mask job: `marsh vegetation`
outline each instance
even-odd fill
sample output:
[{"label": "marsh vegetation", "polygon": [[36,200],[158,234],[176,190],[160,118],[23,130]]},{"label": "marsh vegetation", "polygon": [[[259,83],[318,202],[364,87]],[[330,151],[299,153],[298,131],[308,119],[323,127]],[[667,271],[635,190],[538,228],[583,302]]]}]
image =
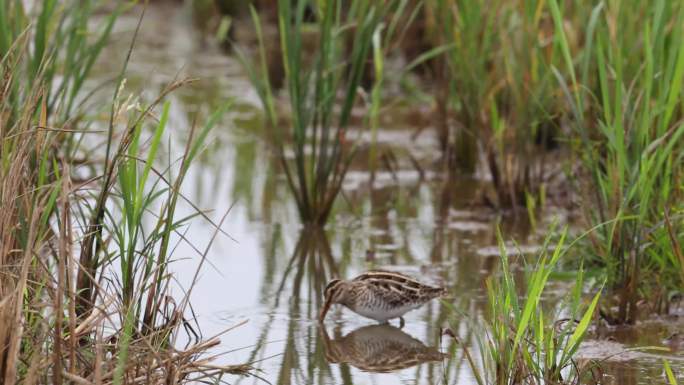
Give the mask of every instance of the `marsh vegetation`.
[{"label": "marsh vegetation", "polygon": [[[683,382],[684,303],[684,5],[679,1],[444,0],[252,1],[201,0],[136,2],[51,0],[10,1],[0,5],[0,383],[45,384],[315,383],[546,384],[674,384]],[[373,323],[347,311],[332,310],[325,324],[315,322],[327,281],[372,269],[399,271],[447,288],[449,295],[407,315],[405,328]]]}]

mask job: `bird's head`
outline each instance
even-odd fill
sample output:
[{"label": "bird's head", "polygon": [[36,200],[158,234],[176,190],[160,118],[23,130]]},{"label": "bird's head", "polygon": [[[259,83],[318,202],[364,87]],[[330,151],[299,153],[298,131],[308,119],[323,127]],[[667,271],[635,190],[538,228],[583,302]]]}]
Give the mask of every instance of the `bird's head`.
[{"label": "bird's head", "polygon": [[324,319],[331,306],[336,303],[340,303],[344,296],[347,282],[343,280],[339,279],[334,279],[329,282],[324,291],[324,304],[319,314],[319,320],[321,323]]}]

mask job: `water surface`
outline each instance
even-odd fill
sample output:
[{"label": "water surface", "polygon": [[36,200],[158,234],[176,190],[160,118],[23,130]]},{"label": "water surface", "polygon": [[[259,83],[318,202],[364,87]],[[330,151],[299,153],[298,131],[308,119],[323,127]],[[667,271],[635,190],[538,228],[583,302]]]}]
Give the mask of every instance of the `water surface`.
[{"label": "water surface", "polygon": [[[211,135],[207,148],[188,176],[183,192],[216,223],[229,235],[216,235],[214,226],[199,219],[183,231],[194,247],[180,241],[175,249],[172,270],[178,272],[179,287],[189,287],[201,257],[197,254],[212,243],[191,295],[194,314],[205,338],[247,321],[222,336],[217,362],[225,364],[252,362],[258,376],[226,379],[229,383],[318,384],[475,384],[462,350],[450,339],[440,339],[440,331],[450,317],[460,339],[476,350],[477,317],[485,307],[484,281],[497,270],[496,225],[524,251],[534,252],[550,222],[565,222],[568,215],[564,209],[549,207],[533,230],[526,220],[504,217],[476,203],[488,181],[480,179],[450,179],[435,165],[438,145],[429,126],[429,108],[413,107],[418,119],[408,119],[405,108],[387,111],[378,138],[378,150],[386,159],[372,181],[363,157],[353,165],[329,225],[322,231],[301,228],[284,176],[267,145],[257,98],[237,60],[202,41],[186,9],[168,5],[149,8],[128,70],[127,92],[143,91],[151,97],[174,78],[195,77],[200,80],[172,94],[171,137],[166,156],[172,159],[181,156],[189,128],[213,109],[232,99],[236,104]],[[456,316],[437,300],[407,315],[405,328],[399,330],[396,323],[381,326],[341,308],[331,310],[323,328],[315,320],[324,286],[331,277],[351,277],[370,268],[384,268],[409,274],[427,283],[448,286]],[[603,365],[607,384],[666,384],[662,374],[662,356],[668,357],[681,377],[684,355],[675,353],[619,354]],[[597,358],[624,352],[624,346],[664,346],[663,339],[683,328],[680,319],[671,318],[629,331],[606,331],[599,337],[612,343],[589,344],[586,350]],[[104,80],[116,73],[137,20],[134,14],[123,17],[115,33],[117,40],[97,69]],[[178,215],[193,213],[189,206],[183,206]]]}]

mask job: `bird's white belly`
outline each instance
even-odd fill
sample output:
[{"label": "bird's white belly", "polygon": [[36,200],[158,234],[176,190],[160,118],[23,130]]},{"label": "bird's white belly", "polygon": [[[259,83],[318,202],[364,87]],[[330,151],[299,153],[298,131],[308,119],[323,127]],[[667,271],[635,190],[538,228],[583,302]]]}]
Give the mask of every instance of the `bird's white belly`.
[{"label": "bird's white belly", "polygon": [[390,309],[383,309],[376,307],[358,306],[352,310],[362,316],[382,322],[395,318],[402,316],[407,312],[416,308],[420,306],[415,304],[410,304]]}]

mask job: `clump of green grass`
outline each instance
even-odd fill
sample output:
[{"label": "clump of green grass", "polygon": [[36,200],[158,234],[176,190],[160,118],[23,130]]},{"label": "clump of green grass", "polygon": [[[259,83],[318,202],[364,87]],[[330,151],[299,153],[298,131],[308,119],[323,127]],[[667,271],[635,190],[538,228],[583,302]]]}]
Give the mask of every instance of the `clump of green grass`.
[{"label": "clump of green grass", "polygon": [[426,3],[430,34],[436,45],[444,48],[445,54],[437,57],[437,69],[438,89],[436,99],[441,122],[437,125],[442,149],[449,168],[472,174],[479,166],[488,173],[492,180],[494,195],[490,202],[495,206],[504,209],[525,207],[530,197],[539,197],[552,174],[548,167],[547,150],[553,146],[557,136],[557,121],[562,111],[557,94],[558,86],[550,67],[558,58],[557,45],[553,43],[550,16],[544,10],[544,1],[471,1],[463,3],[452,0],[439,0]]},{"label": "clump of green grass", "polygon": [[21,111],[20,107],[25,100],[27,87],[35,85],[39,88],[44,84],[51,85],[42,91],[48,111],[57,119],[64,121],[74,118],[77,113],[84,82],[88,77],[97,59],[108,40],[115,22],[127,5],[123,3],[116,6],[101,22],[95,30],[87,25],[98,3],[91,0],[79,2],[74,1],[60,2],[56,0],[45,0],[28,11],[22,1],[4,1],[0,7],[0,55],[6,68],[12,67],[11,75],[4,84],[9,89],[6,95],[13,107],[9,112],[14,120]]},{"label": "clump of green grass", "polygon": [[[246,67],[262,101],[269,125],[272,142],[296,201],[301,220],[307,224],[323,225],[328,218],[355,150],[355,144],[350,135],[350,118],[356,103],[363,75],[373,51],[373,37],[383,34],[382,24],[389,11],[396,9],[396,1],[380,2],[357,0],[350,2],[334,1],[325,3],[302,0],[295,1],[279,0],[278,8],[280,39],[286,86],[290,106],[288,123],[284,123],[269,80],[259,17],[252,11],[260,43],[260,66],[247,64]],[[312,30],[315,35],[315,50],[305,50],[307,40],[312,38]],[[313,10],[314,21],[305,22],[305,12],[308,6]],[[373,96],[375,103],[379,102],[378,89]],[[376,67],[381,65],[376,58]],[[377,48],[374,55],[379,55]]]},{"label": "clump of green grass", "polygon": [[[559,306],[552,306],[550,311],[544,308],[542,297],[546,289],[548,281],[566,250],[565,242],[567,231],[563,229],[555,246],[550,248],[551,235],[545,240],[536,263],[527,267],[522,289],[516,282],[510,269],[510,261],[500,236],[501,275],[487,279],[488,311],[476,332],[480,357],[480,365],[472,358],[467,346],[463,345],[466,358],[479,385],[498,384],[578,384],[589,371],[576,364],[574,356],[586,334],[597,306],[601,291],[596,294],[587,306],[582,305],[583,270],[578,271],[574,288]],[[454,331],[448,331],[452,336]]]},{"label": "clump of green grass", "polygon": [[681,219],[682,178],[684,164],[681,84],[684,76],[684,7],[679,1],[660,0],[636,5],[624,3],[600,3],[594,8],[586,27],[583,51],[573,52],[565,28],[566,19],[556,1],[552,0],[549,4],[556,28],[556,37],[562,48],[564,76],[557,72],[571,112],[571,122],[576,138],[574,145],[589,181],[578,179],[587,221],[591,226],[610,222],[608,226],[599,226],[592,235],[589,250],[594,262],[604,269],[612,295],[605,298],[603,314],[611,323],[634,323],[638,316],[638,300],[647,299],[655,311],[666,310],[669,295],[684,286],[684,259],[680,246],[684,237],[684,223]]}]

